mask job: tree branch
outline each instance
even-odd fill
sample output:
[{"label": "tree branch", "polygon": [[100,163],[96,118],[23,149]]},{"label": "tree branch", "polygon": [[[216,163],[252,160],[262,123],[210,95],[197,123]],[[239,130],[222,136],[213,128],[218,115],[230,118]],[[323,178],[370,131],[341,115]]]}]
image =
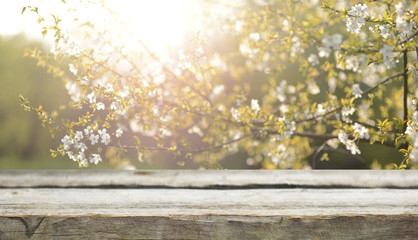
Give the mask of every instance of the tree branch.
[{"label": "tree branch", "polygon": [[403,76],[404,84],[403,82],[404,87],[403,98],[403,112],[404,110],[403,120],[405,121],[404,124],[403,132],[405,132],[407,127],[408,113],[408,104],[407,100],[408,94],[408,77],[407,70],[408,72],[407,64],[408,62],[407,53],[405,50],[403,53],[403,65],[404,71]]},{"label": "tree branch", "polygon": [[[180,148],[175,150],[174,151],[178,151],[182,153],[199,153],[206,152],[222,148],[230,144],[241,141],[242,140],[251,136],[253,136],[251,134],[247,134],[238,138],[223,142],[223,143],[216,145],[205,147],[204,147],[193,149]],[[154,151],[173,151],[173,149],[173,147],[169,147],[151,146],[142,146],[145,150]],[[112,147],[116,147],[128,149],[135,149],[139,148],[137,146],[129,145],[109,145]]]},{"label": "tree branch", "polygon": [[[398,74],[388,77],[383,80],[374,86],[370,88],[363,92],[362,97],[362,98],[355,99],[355,102],[359,100],[365,98],[363,97],[368,95],[367,94],[373,91],[380,86],[393,79],[404,75],[404,73],[398,73]],[[336,112],[337,112],[343,108],[343,106],[340,106],[336,108],[321,115],[316,116],[308,118],[302,119],[296,121],[294,122],[299,123],[316,120],[320,118],[325,117]]]}]

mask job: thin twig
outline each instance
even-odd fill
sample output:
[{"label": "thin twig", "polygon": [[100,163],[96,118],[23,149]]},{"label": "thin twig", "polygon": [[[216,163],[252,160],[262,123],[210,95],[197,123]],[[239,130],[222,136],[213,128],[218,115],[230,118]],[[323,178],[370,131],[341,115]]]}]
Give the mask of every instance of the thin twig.
[{"label": "thin twig", "polygon": [[355,155],[351,154],[351,152],[347,150],[340,148],[335,148],[337,149],[327,146],[326,146],[321,150],[326,151],[328,151],[340,153],[347,155],[348,155],[354,158],[360,162],[366,165],[367,165],[364,159],[360,157],[361,156],[357,154]]},{"label": "thin twig", "polygon": [[408,77],[407,70],[408,72],[407,64],[408,62],[407,53],[405,50],[403,53],[403,65],[404,71],[403,76],[404,84],[403,82],[404,87],[403,98],[403,109],[404,113],[403,118],[404,121],[403,132],[405,132],[407,127],[408,113],[408,103],[407,99],[408,95]]},{"label": "thin twig", "polygon": [[[177,151],[183,153],[198,153],[207,152],[225,147],[226,146],[233,143],[238,142],[242,140],[251,136],[253,136],[251,134],[247,134],[235,139],[230,140],[217,145],[205,147],[194,149],[187,149],[183,148],[175,149],[174,151]],[[151,151],[173,151],[173,147],[169,147],[151,146],[141,146],[143,149]],[[128,145],[111,145],[112,147],[116,147],[128,149],[138,149],[138,146]]]},{"label": "thin twig", "polygon": [[405,40],[399,43],[402,44],[403,44],[407,42],[413,38],[418,35],[418,31],[416,32]]},{"label": "thin twig", "polygon": [[326,141],[322,144],[321,145],[316,151],[315,151],[312,162],[312,169],[315,169],[316,161],[318,154],[324,149],[327,144],[327,141]]},{"label": "thin twig", "polygon": [[[393,79],[404,75],[404,73],[398,73],[398,74],[388,77],[383,80],[374,86],[370,88],[363,92],[362,97],[363,98],[357,98],[355,101],[355,102],[359,100],[364,98],[369,93],[373,91],[380,86]],[[315,120],[319,118],[325,117],[338,111],[342,109],[343,107],[344,106],[340,106],[336,108],[325,113],[324,114],[308,118],[302,119],[301,119],[294,122],[299,123]]]}]

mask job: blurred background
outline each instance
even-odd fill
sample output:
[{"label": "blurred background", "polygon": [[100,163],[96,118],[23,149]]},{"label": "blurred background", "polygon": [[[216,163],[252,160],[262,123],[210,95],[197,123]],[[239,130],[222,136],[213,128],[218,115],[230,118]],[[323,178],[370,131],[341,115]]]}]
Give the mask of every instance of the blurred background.
[{"label": "blurred background", "polygon": [[[58,139],[52,139],[47,128],[43,128],[36,115],[32,112],[25,112],[20,105],[19,94],[21,94],[29,99],[37,105],[42,105],[44,109],[52,110],[57,108],[68,100],[67,93],[61,81],[57,79],[53,79],[44,69],[36,66],[35,60],[23,57],[24,50],[27,48],[42,48],[41,43],[29,38],[22,33],[15,35],[4,34],[0,36],[0,81],[1,85],[0,90],[0,169],[48,169],[71,168],[78,168],[77,164],[71,161],[57,157],[56,159],[51,159],[49,149],[56,147],[59,141]],[[110,167],[103,164],[102,168]]]},{"label": "blurred background", "polygon": [[[23,1],[14,1],[0,0],[1,5],[0,12],[0,69],[0,169],[79,169],[78,164],[64,157],[51,158],[50,149],[56,148],[60,143],[60,138],[52,139],[47,128],[43,128],[35,113],[31,112],[25,112],[20,105],[19,97],[20,93],[35,106],[41,105],[45,110],[50,111],[58,108],[69,101],[69,97],[60,79],[55,79],[42,68],[37,66],[35,59],[23,57],[25,49],[39,48],[48,51],[42,40],[39,28],[33,19],[21,15]],[[319,161],[315,163],[315,168],[327,168],[340,169],[357,168],[364,169],[385,167],[403,157],[394,149],[383,146],[371,146],[367,144],[360,144],[362,158],[355,157],[345,154],[333,153],[329,154],[330,161]],[[199,168],[195,165],[179,166],[166,155],[162,154],[157,159],[144,163],[140,163],[136,160],[128,161],[125,166],[145,169],[160,168]],[[247,166],[248,155],[244,152],[239,152],[220,161],[220,167],[228,169],[260,168],[256,165]],[[228,46],[239,48],[239,43],[233,42],[234,39],[217,39],[221,42],[208,43],[208,49],[221,52],[225,42],[229,40]],[[106,160],[97,166],[93,165],[86,169],[106,169],[123,168],[123,164],[116,164],[111,161]],[[66,115],[72,114],[69,110],[63,110],[61,114]],[[242,81],[251,81],[251,77]],[[252,97],[257,98],[256,93]]]},{"label": "blurred background", "polygon": [[[22,7],[26,2],[22,0],[11,1],[0,0],[0,100],[0,169],[77,169],[79,165],[64,158],[58,157],[54,159],[50,156],[50,149],[55,148],[59,143],[59,139],[52,139],[47,128],[43,128],[36,115],[32,112],[25,112],[20,105],[19,97],[20,93],[36,105],[41,105],[48,110],[56,109],[68,100],[68,95],[61,81],[52,77],[46,70],[37,66],[35,60],[24,56],[24,50],[36,48],[47,49],[41,42],[42,37],[35,19],[21,14]],[[111,168],[107,162],[95,168]]]}]

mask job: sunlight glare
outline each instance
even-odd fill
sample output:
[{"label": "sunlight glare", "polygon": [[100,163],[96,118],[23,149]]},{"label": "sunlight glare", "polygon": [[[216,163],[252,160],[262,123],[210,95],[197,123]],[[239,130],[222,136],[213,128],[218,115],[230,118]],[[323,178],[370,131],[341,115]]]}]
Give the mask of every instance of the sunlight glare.
[{"label": "sunlight glare", "polygon": [[116,1],[112,1],[108,4],[117,9],[118,14],[127,24],[127,29],[134,34],[135,37],[144,41],[153,49],[158,52],[167,50],[178,47],[188,41],[185,38],[187,33],[198,29],[199,15],[198,13],[200,9],[199,1],[185,0],[179,0],[175,1],[169,0],[155,0],[151,1],[145,0],[136,1],[132,0],[127,0],[123,1],[117,1],[116,7]]}]

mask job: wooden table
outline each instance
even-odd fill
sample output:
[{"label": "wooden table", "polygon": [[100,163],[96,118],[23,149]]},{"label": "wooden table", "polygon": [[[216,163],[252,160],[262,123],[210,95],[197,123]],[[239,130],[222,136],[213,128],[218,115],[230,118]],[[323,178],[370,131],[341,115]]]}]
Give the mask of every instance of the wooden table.
[{"label": "wooden table", "polygon": [[247,170],[201,171],[184,170],[132,171],[101,171],[82,170],[78,171],[0,171],[0,239],[222,239],[418,239],[418,171],[280,171]]}]

